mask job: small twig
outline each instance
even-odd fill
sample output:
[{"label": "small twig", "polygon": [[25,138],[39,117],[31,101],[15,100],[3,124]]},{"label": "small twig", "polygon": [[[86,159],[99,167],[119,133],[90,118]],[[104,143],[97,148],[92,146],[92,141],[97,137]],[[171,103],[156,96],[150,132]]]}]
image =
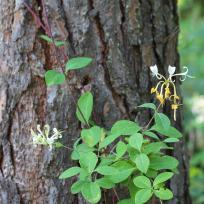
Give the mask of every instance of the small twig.
[{"label": "small twig", "polygon": [[158,200],[160,201],[160,204],[163,204],[162,200]]},{"label": "small twig", "polygon": [[118,201],[120,201],[120,199],[117,192],[115,188],[113,188],[113,191]]},{"label": "small twig", "polygon": [[160,103],[153,115],[149,122],[148,123],[144,128],[144,130],[147,130],[149,126],[153,120],[155,115],[159,110],[162,104]]},{"label": "small twig", "polygon": [[106,193],[107,192],[103,191],[104,199],[105,204],[107,204]]},{"label": "small twig", "polygon": [[23,3],[28,10],[32,15],[37,25],[37,26],[42,27],[45,32],[48,30],[46,28],[40,19],[30,6],[25,2],[23,2]]}]

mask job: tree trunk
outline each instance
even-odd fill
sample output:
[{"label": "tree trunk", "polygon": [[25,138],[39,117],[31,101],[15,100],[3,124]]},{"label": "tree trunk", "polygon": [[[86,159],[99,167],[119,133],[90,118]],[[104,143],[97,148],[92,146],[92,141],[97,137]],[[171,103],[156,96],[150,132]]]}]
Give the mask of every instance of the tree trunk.
[{"label": "tree trunk", "polygon": [[[73,94],[76,101],[82,89],[90,87],[95,99],[94,120],[105,127],[110,127],[117,119],[128,118],[139,121],[143,126],[151,116],[150,112],[136,109],[137,105],[154,100],[150,93],[150,88],[154,82],[150,74],[149,66],[157,64],[164,75],[169,64],[179,67],[179,57],[177,51],[178,29],[178,20],[176,0],[144,0],[50,0],[46,0],[46,7],[53,34],[55,38],[68,41],[66,51],[70,57],[77,55],[94,57],[95,61],[89,68],[70,74],[69,79],[70,89],[65,85],[46,88],[43,76],[46,70],[60,67],[54,55],[54,48],[38,38],[38,34],[42,34],[42,30],[37,27],[32,17],[21,0],[0,0],[0,7],[0,203],[4,204],[33,203],[65,204],[72,203],[83,203],[80,198],[70,194],[70,181],[63,182],[57,179],[58,174],[66,168],[71,166],[70,153],[66,150],[58,150],[50,151],[45,147],[33,147],[30,132],[31,127],[34,128],[39,124],[43,125],[47,123],[60,129],[67,129],[63,136],[64,144],[70,147],[79,135],[80,125],[75,116],[75,106],[71,96]],[[188,189],[188,161],[183,141],[176,146],[174,154],[180,161],[179,170],[180,174],[171,181],[170,185],[174,192],[175,198],[168,203],[175,204],[190,204]],[[37,12],[44,23],[45,19],[40,0],[32,0],[28,2]],[[181,116],[177,123],[181,129]]]}]

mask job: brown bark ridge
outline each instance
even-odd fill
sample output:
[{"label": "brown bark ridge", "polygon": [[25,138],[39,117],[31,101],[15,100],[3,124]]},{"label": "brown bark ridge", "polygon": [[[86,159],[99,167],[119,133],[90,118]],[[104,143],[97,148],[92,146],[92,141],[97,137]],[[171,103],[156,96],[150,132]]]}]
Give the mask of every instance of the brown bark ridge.
[{"label": "brown bark ridge", "polygon": [[[95,97],[94,120],[105,127],[110,127],[118,118],[126,118],[135,119],[144,125],[150,117],[150,112],[136,109],[136,106],[142,103],[154,100],[150,95],[150,88],[154,81],[150,75],[149,66],[155,64],[159,65],[161,73],[166,74],[168,64],[179,66],[179,57],[177,52],[178,22],[176,0],[144,0],[46,0],[46,7],[53,34],[55,38],[67,41],[67,52],[70,57],[77,55],[90,56],[96,60],[89,68],[73,73],[69,80],[71,90],[65,85],[46,88],[43,76],[46,70],[60,67],[55,58],[53,47],[40,40],[38,36],[43,31],[36,26],[32,17],[24,5],[22,0],[0,0],[0,6],[0,203],[4,204],[35,203],[63,204],[84,203],[81,199],[71,194],[69,189],[71,181],[59,181],[57,177],[62,170],[71,166],[70,153],[65,150],[58,150],[50,151],[46,148],[33,146],[29,128],[35,128],[37,124],[49,124],[60,129],[68,129],[64,134],[63,140],[67,146],[71,146],[79,135],[80,123],[76,120],[74,103],[71,99],[70,90],[77,100],[82,89],[88,85],[91,89]],[[188,161],[183,140],[176,148],[174,154],[180,161],[179,174],[169,183],[176,196],[169,204],[190,204],[188,189]],[[40,18],[44,21],[40,0],[30,0],[26,1],[39,13]],[[180,121],[178,126],[182,127]]]}]

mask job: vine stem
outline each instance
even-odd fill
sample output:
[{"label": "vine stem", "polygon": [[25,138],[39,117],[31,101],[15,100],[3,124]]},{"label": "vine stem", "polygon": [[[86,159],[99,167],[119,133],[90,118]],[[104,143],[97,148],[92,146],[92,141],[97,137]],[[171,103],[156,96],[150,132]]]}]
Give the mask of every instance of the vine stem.
[{"label": "vine stem", "polygon": [[144,130],[147,130],[153,120],[155,115],[159,110],[162,105],[162,103],[160,103],[157,108],[152,117],[148,123],[144,128]]},{"label": "vine stem", "polygon": [[[43,8],[43,12],[45,19],[46,22],[44,23],[46,24],[45,26],[36,14],[27,3],[24,2],[24,4],[28,10],[34,17],[39,26],[41,26],[46,33],[51,37],[53,45],[55,50],[55,54],[58,61],[60,63],[61,69],[64,75],[66,75],[66,73],[63,69],[63,65],[61,61],[60,60],[59,53],[55,44],[55,41],[52,33],[51,26],[49,22],[48,16],[46,10],[46,6],[44,0],[41,0],[41,3]],[[90,126],[79,106],[76,101],[73,95],[72,96],[72,91],[69,84],[67,80],[66,81],[66,82],[68,89],[70,93],[70,95],[74,104],[77,108],[86,125],[90,128]],[[66,55],[67,59],[69,59],[68,55],[67,57]],[[63,54],[65,55],[64,51]]]},{"label": "vine stem", "polygon": [[113,188],[113,191],[118,201],[120,201],[120,199],[117,192],[115,188]]}]

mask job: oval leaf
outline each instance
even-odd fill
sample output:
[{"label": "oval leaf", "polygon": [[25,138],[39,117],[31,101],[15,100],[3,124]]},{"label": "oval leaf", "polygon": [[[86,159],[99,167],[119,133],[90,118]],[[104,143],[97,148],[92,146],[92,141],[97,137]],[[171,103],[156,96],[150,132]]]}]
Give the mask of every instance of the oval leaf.
[{"label": "oval leaf", "polygon": [[91,182],[89,183],[85,183],[82,187],[81,191],[84,198],[89,202],[94,204],[95,203],[99,202],[99,201],[101,198],[101,191],[99,185],[96,183]]},{"label": "oval leaf", "polygon": [[141,190],[140,190],[136,193],[135,198],[135,204],[141,204],[145,203],[151,198],[153,193],[152,193],[151,189],[143,189]]},{"label": "oval leaf", "polygon": [[71,186],[71,192],[72,194],[76,194],[80,192],[84,183],[85,182],[80,180],[76,182]]},{"label": "oval leaf", "polygon": [[[49,43],[53,43],[53,42],[52,38],[51,38],[46,35],[40,35],[39,37],[44,40],[48,42]],[[64,45],[66,43],[62,41],[58,41],[54,40],[55,45],[58,47],[60,47]]]},{"label": "oval leaf", "polygon": [[155,186],[164,182],[170,179],[173,175],[173,173],[171,172],[165,172],[160,174],[155,178],[155,179],[153,183],[153,186]]},{"label": "oval leaf", "polygon": [[147,171],[149,167],[150,162],[148,157],[147,155],[142,153],[143,154],[139,154],[136,158],[135,162],[138,169],[143,173],[147,173]]},{"label": "oval leaf", "polygon": [[143,135],[139,133],[135,133],[134,135],[130,136],[129,141],[129,145],[134,148],[138,150],[139,151],[141,151],[141,149],[143,142]]},{"label": "oval leaf", "polygon": [[151,157],[150,168],[157,170],[169,169],[171,170],[175,169],[178,165],[179,164],[178,160],[173,157],[169,156],[162,156],[164,157],[157,156],[153,156],[155,157]]},{"label": "oval leaf", "polygon": [[133,134],[138,132],[140,129],[140,127],[134,122],[127,120],[119,120],[121,121],[117,121],[113,126],[111,130],[112,135],[113,134],[122,135],[133,135]]},{"label": "oval leaf", "polygon": [[105,189],[110,189],[114,187],[116,185],[107,178],[103,177],[104,178],[97,179],[95,182],[101,187]]},{"label": "oval leaf", "polygon": [[78,106],[80,110],[79,112],[78,107],[76,113],[77,117],[79,120],[80,121],[85,124],[88,123],[89,120],[93,109],[93,94],[92,96],[91,92],[85,92],[79,99],[77,105],[78,103]]},{"label": "oval leaf", "polygon": [[59,179],[64,179],[69,178],[76,175],[80,173],[81,169],[80,167],[72,167],[68,169],[61,173],[61,176],[60,174]]},{"label": "oval leaf", "polygon": [[65,80],[65,75],[62,73],[58,72],[54,70],[50,70],[45,73],[45,78],[46,84],[47,86],[56,85],[62,84]]},{"label": "oval leaf", "polygon": [[147,108],[151,109],[156,110],[156,108],[155,104],[151,103],[147,103],[143,104],[137,107],[143,108]]},{"label": "oval leaf", "polygon": [[112,134],[110,135],[109,135],[106,137],[104,138],[106,139],[102,140],[104,141],[99,144],[99,149],[101,149],[108,146],[110,144],[120,136],[121,135],[116,134]]},{"label": "oval leaf", "polygon": [[120,141],[117,143],[116,150],[116,160],[117,160],[123,156],[126,152],[127,150],[127,146],[124,142]]},{"label": "oval leaf", "polygon": [[148,131],[146,131],[142,133],[145,134],[143,135],[150,137],[154,139],[159,140],[159,138],[155,133]]},{"label": "oval leaf", "polygon": [[80,155],[80,156],[79,162],[81,166],[82,167],[88,170],[89,173],[92,173],[95,168],[98,161],[98,159],[96,155],[97,154],[95,154],[92,152],[88,152],[88,153]]},{"label": "oval leaf", "polygon": [[116,168],[109,166],[101,166],[97,168],[96,169],[95,171],[102,175],[112,175],[118,173],[118,170]]},{"label": "oval leaf", "polygon": [[137,176],[139,177],[135,177],[133,181],[133,182],[135,185],[136,186],[140,188],[151,188],[151,183],[150,179],[145,176]]},{"label": "oval leaf", "polygon": [[83,129],[81,132],[81,136],[85,144],[86,144],[90,147],[92,147],[96,145],[100,141],[101,135],[102,132],[100,127],[96,126],[91,127],[93,128],[87,129]]},{"label": "oval leaf", "polygon": [[154,193],[156,196],[162,200],[169,200],[173,198],[173,194],[171,190],[162,188],[158,189],[160,190],[155,190]]},{"label": "oval leaf", "polygon": [[155,121],[156,125],[160,128],[167,129],[170,127],[170,121],[168,117],[164,114],[162,113],[156,113],[155,116]]},{"label": "oval leaf", "polygon": [[66,64],[66,71],[72,70],[79,69],[83,68],[87,66],[93,61],[92,58],[86,57],[77,57],[69,59],[67,63]]},{"label": "oval leaf", "polygon": [[163,141],[167,143],[172,143],[179,142],[179,139],[177,138],[175,138],[171,137],[173,138],[168,138]]}]

